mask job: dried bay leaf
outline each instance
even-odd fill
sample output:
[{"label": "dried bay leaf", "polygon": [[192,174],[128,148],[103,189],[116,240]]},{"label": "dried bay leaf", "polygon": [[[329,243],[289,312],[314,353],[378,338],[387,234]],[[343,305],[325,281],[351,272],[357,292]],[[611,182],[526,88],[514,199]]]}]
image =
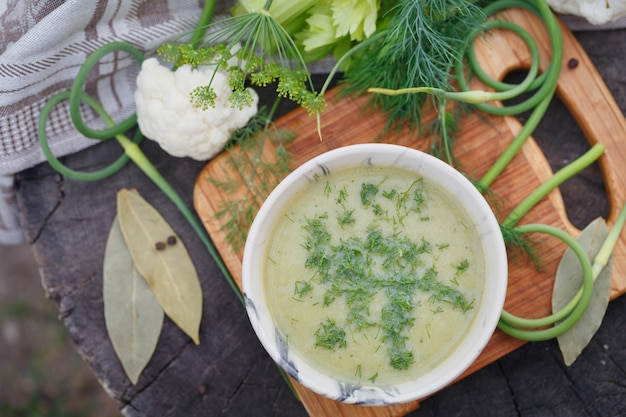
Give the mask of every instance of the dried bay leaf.
[{"label": "dried bay leaf", "polygon": [[[557,338],[559,346],[563,356],[565,364],[569,366],[575,361],[597,331],[601,324],[608,305],[611,285],[611,274],[613,257],[611,256],[607,265],[596,279],[594,284],[592,298],[588,307],[581,319],[569,330]],[[559,264],[553,291],[552,304],[553,311],[558,311],[570,301],[582,285],[583,279],[583,273],[578,259],[571,249],[567,249]],[[586,251],[588,257],[592,262],[608,234],[606,224],[603,219],[599,218],[589,224],[576,239]]]},{"label": "dried bay leaf", "polygon": [[103,291],[104,311],[106,328],[114,349],[121,363],[126,374],[132,383],[135,385],[141,373],[154,353],[163,325],[164,312],[146,281],[139,273],[134,266],[116,217],[111,228],[106,247],[103,270]]},{"label": "dried bay leaf", "polygon": [[[167,316],[197,344],[199,344],[199,329],[202,313],[202,291],[194,265],[183,243],[158,211],[140,196],[138,192],[122,188],[117,195],[118,215],[122,232],[136,268],[147,281]],[[169,237],[174,237],[176,241],[173,245],[165,243]]]}]

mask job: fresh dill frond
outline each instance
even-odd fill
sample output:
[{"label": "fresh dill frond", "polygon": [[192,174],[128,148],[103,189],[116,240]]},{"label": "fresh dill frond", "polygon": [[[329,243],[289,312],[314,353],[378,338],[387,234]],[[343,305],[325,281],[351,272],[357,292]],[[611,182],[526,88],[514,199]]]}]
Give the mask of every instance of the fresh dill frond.
[{"label": "fresh dill frond", "polygon": [[300,298],[304,297],[306,294],[310,293],[313,289],[313,288],[309,282],[305,281],[296,281],[294,287],[294,295],[296,295]]},{"label": "fresh dill frond", "polygon": [[465,272],[469,267],[469,261],[466,259],[465,259],[458,264],[454,266],[456,270],[455,276],[459,276]]},{"label": "fresh dill frond", "polygon": [[422,290],[430,293],[430,298],[432,301],[445,302],[464,311],[470,311],[473,307],[474,300],[468,300],[462,292],[455,288],[445,284],[437,280],[437,271],[433,268],[429,268],[424,275],[417,283],[418,288]]},{"label": "fresh dill frond", "polygon": [[328,318],[325,322],[321,323],[315,334],[316,339],[315,346],[323,347],[330,350],[335,350],[338,348],[344,348],[347,346],[345,330],[338,326],[334,320]]},{"label": "fresh dill frond", "polygon": [[[458,55],[467,41],[469,33],[480,26],[486,19],[482,10],[471,2],[463,0],[400,0],[395,7],[390,10],[390,18],[379,29],[385,36],[374,36],[364,42],[370,45],[359,45],[361,51],[355,54],[349,70],[345,75],[346,86],[345,94],[362,94],[372,87],[396,89],[424,86],[451,91],[451,71],[458,59],[463,59]],[[422,110],[427,100],[426,94],[415,94],[390,96],[379,94],[372,94],[369,99],[370,108],[383,110],[388,116],[385,130],[404,127],[420,129],[422,120]],[[431,147],[438,153],[451,155],[451,141],[453,130],[448,115],[444,114],[439,122],[438,133],[442,133]],[[433,97],[435,108],[441,108],[440,99]],[[451,161],[456,160],[451,156],[444,159]]]},{"label": "fresh dill frond", "polygon": [[344,209],[342,212],[338,212],[337,215],[337,220],[339,225],[341,226],[353,224],[355,223],[355,220],[353,216],[354,210],[348,210]]},{"label": "fresh dill frond", "polygon": [[372,203],[374,198],[377,194],[379,190],[377,186],[373,184],[369,183],[364,183],[361,188],[360,197],[361,202],[364,206],[368,206]]},{"label": "fresh dill frond", "polygon": [[500,228],[507,250],[511,256],[511,259],[518,264],[524,258],[528,259],[538,270],[543,270],[545,267],[542,262],[538,249],[532,244],[537,242],[522,234],[513,227],[509,227],[503,224],[500,224]]},{"label": "fresh dill frond", "polygon": [[[211,184],[229,196],[221,201],[221,206],[215,215],[223,221],[222,231],[225,235],[225,240],[235,253],[242,249],[246,239],[248,231],[257,212],[258,208],[273,189],[290,171],[289,164],[292,155],[286,150],[285,146],[296,137],[293,131],[276,128],[271,122],[271,115],[262,107],[245,127],[234,132],[224,156],[230,168],[228,176],[224,179],[208,178]],[[268,147],[274,148],[268,152]]]},{"label": "fresh dill frond", "polygon": [[360,379],[362,376],[362,365],[360,364],[359,363],[356,367],[355,373],[354,375]]},{"label": "fresh dill frond", "polygon": [[347,194],[347,190],[344,188],[343,188],[339,190],[338,197],[336,201],[339,204],[343,204],[346,200],[348,195]]},{"label": "fresh dill frond", "polygon": [[270,116],[268,108],[265,106],[261,106],[256,113],[248,122],[245,126],[238,129],[233,132],[225,148],[227,150],[234,146],[248,141],[258,134],[270,124]]}]

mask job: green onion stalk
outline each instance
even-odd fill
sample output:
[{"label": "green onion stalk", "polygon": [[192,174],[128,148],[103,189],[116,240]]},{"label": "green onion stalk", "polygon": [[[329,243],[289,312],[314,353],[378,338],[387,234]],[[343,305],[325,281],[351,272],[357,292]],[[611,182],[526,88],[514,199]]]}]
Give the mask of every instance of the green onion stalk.
[{"label": "green onion stalk", "polygon": [[[581,265],[583,273],[583,286],[567,305],[559,311],[545,317],[536,319],[530,319],[520,318],[503,309],[498,325],[501,330],[510,335],[517,338],[530,341],[546,340],[557,337],[571,329],[580,319],[584,314],[590,302],[593,290],[593,284],[603,267],[597,266],[593,268],[585,251],[577,240],[567,233],[556,227],[544,224],[527,224],[519,226],[515,226],[522,217],[549,193],[568,179],[593,163],[603,154],[605,147],[600,144],[596,144],[586,153],[557,172],[549,179],[543,183],[514,208],[508,216],[501,224],[503,234],[508,232],[518,235],[533,233],[540,233],[549,235],[559,239],[569,246],[577,257]],[[615,235],[619,236],[622,227],[618,222],[611,232],[611,236]],[[614,243],[608,239],[606,245],[611,245],[609,249],[604,249],[603,256],[615,246],[616,238]],[[597,261],[597,265],[606,265],[606,261],[602,264],[603,257]],[[552,325],[554,326],[546,329],[536,329]],[[626,214],[626,206],[622,211]]]},{"label": "green onion stalk", "polygon": [[[561,240],[570,247],[579,260],[583,273],[583,285],[566,306],[550,315],[542,318],[532,319],[520,318],[503,309],[498,325],[501,330],[514,337],[530,341],[546,340],[558,337],[571,329],[583,316],[591,300],[594,282],[608,261],[623,227],[626,216],[626,205],[622,210],[618,219],[601,248],[592,265],[586,253],[577,240],[565,232],[553,226],[542,224],[528,224],[515,227],[516,223],[535,205],[551,191],[569,178],[596,161],[604,151],[604,146],[596,144],[587,153],[559,171],[539,187],[517,206],[501,224],[501,228],[518,235],[530,233],[543,233]],[[528,84],[529,77],[534,77],[534,66],[532,66],[526,79],[517,87],[491,79],[479,66],[475,54],[470,50],[465,52],[474,74],[486,84],[496,90],[491,96],[487,95],[485,102],[474,104],[478,109],[494,115],[509,116],[534,108],[528,120],[521,130],[504,152],[476,185],[484,192],[510,162],[530,136],[545,113],[556,89],[562,57],[562,36],[558,23],[544,0],[537,0],[535,6],[527,2],[516,0],[503,0],[489,5],[484,9],[487,16],[491,15],[507,7],[519,7],[535,13],[544,21],[551,41],[552,51],[552,60],[544,73]],[[508,99],[506,92],[518,92],[522,84],[530,85],[529,89],[539,88],[535,94],[525,101],[514,106],[498,107],[486,104],[486,101]],[[529,48],[534,61],[536,54],[536,43],[520,28],[515,29],[507,24],[493,23],[486,27],[499,27],[514,31],[525,41]],[[460,59],[456,67],[457,80],[461,91],[459,95],[466,93],[474,95],[463,75]]]},{"label": "green onion stalk", "polygon": [[[524,319],[513,315],[504,310],[502,311],[498,326],[504,332],[519,339],[531,341],[537,341],[546,340],[557,337],[572,328],[584,314],[590,302],[593,291],[593,281],[591,265],[586,253],[579,243],[569,234],[556,227],[544,224],[525,224],[516,229],[521,233],[544,233],[555,237],[566,243],[576,255],[581,265],[583,272],[583,286],[581,292],[562,310],[549,316],[539,319]],[[550,328],[536,330],[537,327],[546,326],[556,324]]]},{"label": "green onion stalk", "polygon": [[[544,233],[558,238],[565,242],[576,255],[581,265],[583,273],[583,282],[582,286],[569,302],[560,310],[546,317],[533,319],[521,318],[503,310],[498,325],[501,330],[510,335],[517,338],[530,341],[540,341],[557,337],[568,331],[580,320],[590,302],[593,291],[593,284],[609,261],[621,232],[626,222],[626,203],[622,208],[617,219],[592,262],[589,259],[585,251],[575,239],[561,230],[552,226],[536,224],[521,225],[517,229],[523,233]],[[547,326],[553,326],[543,329],[538,329]]]},{"label": "green onion stalk", "polygon": [[[516,105],[505,107],[492,106],[485,103],[474,105],[480,110],[496,115],[506,116],[521,113],[534,107],[528,119],[516,137],[499,158],[481,179],[478,187],[485,190],[504,169],[517,153],[535,129],[545,113],[555,93],[560,72],[562,57],[562,34],[558,22],[545,0],[538,0],[530,2],[515,0],[504,0],[487,5],[485,12],[488,16],[509,7],[519,7],[530,11],[538,15],[544,22],[551,42],[552,56],[551,62],[541,77],[536,79],[535,83],[530,86],[535,87],[539,82],[540,86],[536,93],[525,101]],[[494,88],[508,88],[506,83],[498,83],[491,79],[478,66],[474,65],[472,67],[475,74]],[[469,90],[468,85],[460,70],[461,60],[457,64],[457,79],[460,90]],[[524,40],[532,51],[536,48],[535,43],[530,36],[522,35]],[[472,50],[467,50],[468,54],[471,58],[470,63],[477,62]],[[522,28],[517,28],[523,32]]]}]

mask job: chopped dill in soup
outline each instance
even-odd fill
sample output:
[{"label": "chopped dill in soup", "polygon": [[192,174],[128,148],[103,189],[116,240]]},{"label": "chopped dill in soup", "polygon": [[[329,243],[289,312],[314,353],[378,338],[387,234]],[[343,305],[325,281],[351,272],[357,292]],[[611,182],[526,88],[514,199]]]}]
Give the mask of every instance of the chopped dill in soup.
[{"label": "chopped dill in soup", "polygon": [[264,270],[265,288],[272,315],[291,349],[311,365],[342,381],[364,384],[389,385],[409,380],[425,373],[444,359],[463,338],[481,300],[484,281],[484,255],[478,241],[479,237],[466,212],[445,191],[409,170],[387,166],[360,166],[340,170],[317,178],[294,197],[278,221],[271,238]]}]

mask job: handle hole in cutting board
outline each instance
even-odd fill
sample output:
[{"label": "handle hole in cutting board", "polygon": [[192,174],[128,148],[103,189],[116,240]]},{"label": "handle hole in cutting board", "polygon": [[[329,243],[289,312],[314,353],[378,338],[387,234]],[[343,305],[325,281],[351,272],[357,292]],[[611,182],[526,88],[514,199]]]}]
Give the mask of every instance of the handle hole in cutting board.
[{"label": "handle hole in cutting board", "polygon": [[[587,151],[590,147],[588,141],[569,111],[556,96],[550,104],[544,117],[535,130],[532,136],[542,150],[553,171],[557,171]],[[609,203],[604,192],[601,199],[590,199],[585,196],[590,195],[589,190],[605,187],[599,164],[595,163],[564,183],[560,188],[568,217],[574,226],[581,229],[598,217],[607,218],[609,211]],[[510,83],[520,83],[527,74],[525,70],[516,70],[506,75],[502,81]],[[525,94],[515,99],[505,102],[505,105],[515,104],[528,98],[529,94]],[[515,116],[521,123],[525,123],[529,116],[530,112],[525,112]],[[557,141],[550,141],[546,139],[556,135],[564,139]],[[559,120],[558,129],[556,124],[551,123],[555,120]]]}]

